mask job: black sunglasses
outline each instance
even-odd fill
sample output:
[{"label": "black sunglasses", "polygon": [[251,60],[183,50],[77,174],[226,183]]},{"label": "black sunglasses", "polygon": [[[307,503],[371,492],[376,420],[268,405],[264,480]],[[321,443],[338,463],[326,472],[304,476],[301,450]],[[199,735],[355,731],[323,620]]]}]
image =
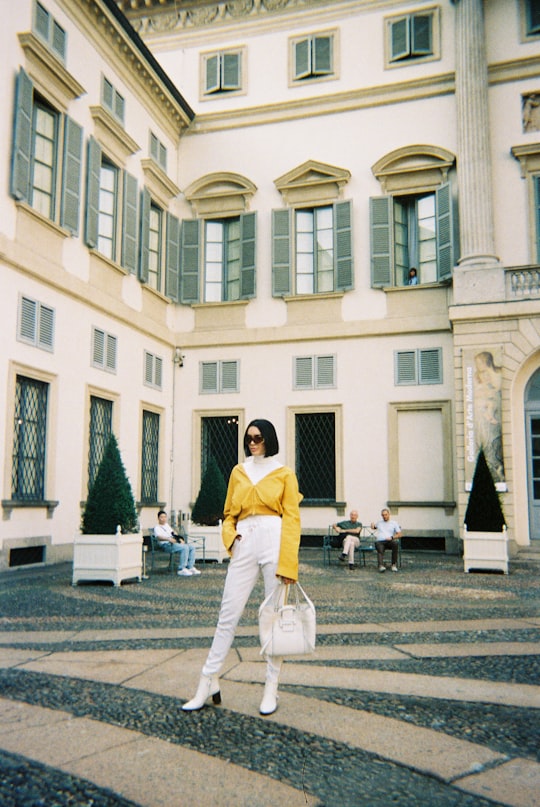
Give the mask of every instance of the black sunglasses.
[{"label": "black sunglasses", "polygon": [[246,438],[246,443],[249,444],[249,443],[253,443],[257,445],[263,442],[264,438],[260,435],[247,435]]}]

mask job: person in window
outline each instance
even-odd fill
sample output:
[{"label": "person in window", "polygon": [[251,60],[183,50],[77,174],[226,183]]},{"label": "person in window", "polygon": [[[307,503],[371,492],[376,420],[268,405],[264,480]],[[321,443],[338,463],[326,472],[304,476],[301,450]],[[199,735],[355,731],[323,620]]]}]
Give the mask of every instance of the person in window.
[{"label": "person in window", "polygon": [[[298,558],[301,530],[299,504],[302,498],[294,472],[276,459],[279,448],[278,439],[273,425],[265,419],[255,419],[249,424],[244,435],[243,445],[247,459],[233,468],[230,476],[224,508],[222,539],[231,557],[227,573],[217,627],[210,650],[203,668],[195,696],[181,707],[186,711],[200,710],[211,695],[214,703],[221,703],[219,674],[234,639],[235,631],[249,597],[262,571],[266,598],[280,582],[288,584],[298,580]],[[266,681],[259,713],[267,716],[277,709],[277,690],[282,658],[267,656]]]},{"label": "person in window", "polygon": [[338,559],[343,562],[349,561],[349,569],[353,570],[355,568],[354,561],[354,550],[360,546],[360,534],[362,529],[362,525],[358,520],[358,513],[355,509],[350,512],[349,520],[340,522],[333,525],[333,530],[343,537],[342,552]]},{"label": "person in window", "polygon": [[385,572],[386,568],[384,562],[384,553],[386,549],[391,549],[391,570],[398,573],[398,554],[399,544],[398,542],[402,535],[401,528],[398,523],[390,518],[390,513],[388,509],[384,508],[381,512],[382,519],[375,523],[372,521],[371,528],[376,530],[375,546],[377,553],[379,572]]},{"label": "person in window", "polygon": [[419,279],[418,281],[417,271],[415,267],[411,267],[408,274],[408,285],[412,286],[413,285],[418,285]]},{"label": "person in window", "polygon": [[154,535],[161,547],[164,551],[178,555],[178,569],[177,574],[180,576],[186,576],[199,575],[200,571],[195,566],[195,545],[187,543],[178,535],[173,531],[167,520],[167,513],[163,510],[158,511],[158,523],[154,528]]}]

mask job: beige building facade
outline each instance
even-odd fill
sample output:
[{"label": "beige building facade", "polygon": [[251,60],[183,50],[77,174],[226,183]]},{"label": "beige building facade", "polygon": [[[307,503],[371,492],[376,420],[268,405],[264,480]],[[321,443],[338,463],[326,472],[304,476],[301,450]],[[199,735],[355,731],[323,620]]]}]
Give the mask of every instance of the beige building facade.
[{"label": "beige building facade", "polygon": [[478,448],[483,447],[501,496],[513,548],[540,537],[540,12],[534,0],[459,0],[452,2],[245,0],[241,2],[107,2],[100,0],[27,1],[19,5],[3,29],[6,57],[0,76],[10,108],[1,125],[3,213],[0,231],[5,397],[0,406],[4,434],[0,560],[3,566],[68,559],[81,510],[107,434],[115,431],[145,527],[153,525],[157,506],[164,505],[179,517],[189,515],[207,461],[214,455],[225,477],[240,455],[243,431],[252,417],[270,418],[280,435],[281,459],[296,470],[303,494],[303,534],[319,534],[353,507],[367,523],[389,504],[407,534],[456,553]]}]

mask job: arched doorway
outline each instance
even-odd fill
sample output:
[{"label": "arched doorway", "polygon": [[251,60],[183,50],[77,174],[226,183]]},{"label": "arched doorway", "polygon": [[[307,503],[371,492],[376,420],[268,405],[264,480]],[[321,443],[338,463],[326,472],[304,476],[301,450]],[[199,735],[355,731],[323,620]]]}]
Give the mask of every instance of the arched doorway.
[{"label": "arched doorway", "polygon": [[527,385],[525,392],[525,416],[527,447],[527,477],[529,512],[530,540],[540,540],[540,369],[533,374]]}]

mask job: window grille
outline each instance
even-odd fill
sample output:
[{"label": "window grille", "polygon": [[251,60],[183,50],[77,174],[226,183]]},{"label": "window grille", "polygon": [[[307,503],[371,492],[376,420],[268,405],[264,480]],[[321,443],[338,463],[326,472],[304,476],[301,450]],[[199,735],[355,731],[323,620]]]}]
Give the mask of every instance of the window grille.
[{"label": "window grille", "polygon": [[141,484],[141,501],[144,503],[157,503],[158,499],[158,480],[159,458],[159,434],[160,418],[159,414],[148,411],[143,411],[142,436]]},{"label": "window grille", "polygon": [[317,501],[336,501],[336,478],[335,413],[331,412],[319,413],[296,414],[295,418],[296,436],[296,471],[300,490],[306,500]]},{"label": "window grille", "polygon": [[203,417],[201,421],[201,479],[212,455],[214,457],[227,485],[232,468],[239,462],[238,451],[238,418],[235,414],[225,416]]},{"label": "window grille", "polygon": [[104,454],[106,446],[112,431],[112,416],[113,402],[109,400],[100,398],[95,396],[90,396],[90,403],[89,457],[88,464],[88,491],[92,486]]},{"label": "window grille", "polygon": [[21,376],[16,377],[14,433],[12,464],[12,499],[23,501],[39,501],[44,500],[45,480],[46,420],[47,416],[48,384],[43,382]]}]

